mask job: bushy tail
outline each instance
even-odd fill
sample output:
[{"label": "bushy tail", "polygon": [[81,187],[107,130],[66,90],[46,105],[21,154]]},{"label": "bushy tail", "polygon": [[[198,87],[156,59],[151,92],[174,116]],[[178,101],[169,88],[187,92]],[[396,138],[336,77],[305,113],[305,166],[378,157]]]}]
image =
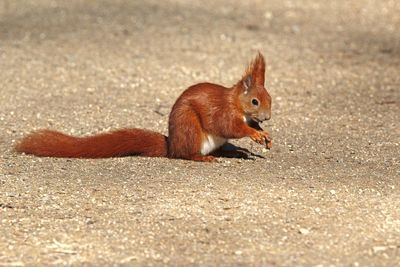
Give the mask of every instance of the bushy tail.
[{"label": "bushy tail", "polygon": [[39,156],[73,158],[100,158],[117,157],[135,155],[153,157],[167,157],[167,137],[158,133],[141,129],[124,129],[93,136],[83,137],[75,137],[58,132],[49,130],[41,130],[30,134],[22,139],[15,147],[16,151]]}]

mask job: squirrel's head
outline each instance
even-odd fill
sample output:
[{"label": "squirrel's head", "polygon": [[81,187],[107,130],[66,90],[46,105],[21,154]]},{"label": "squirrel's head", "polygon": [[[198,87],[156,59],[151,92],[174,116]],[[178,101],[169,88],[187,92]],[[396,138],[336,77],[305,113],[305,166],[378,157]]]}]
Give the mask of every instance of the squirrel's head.
[{"label": "squirrel's head", "polygon": [[256,122],[262,122],[271,118],[271,98],[264,86],[265,77],[265,61],[263,55],[259,52],[257,56],[254,60],[249,66],[246,71],[241,81],[237,85],[240,92],[239,99],[241,107],[243,110],[245,118],[248,120],[250,119]]}]

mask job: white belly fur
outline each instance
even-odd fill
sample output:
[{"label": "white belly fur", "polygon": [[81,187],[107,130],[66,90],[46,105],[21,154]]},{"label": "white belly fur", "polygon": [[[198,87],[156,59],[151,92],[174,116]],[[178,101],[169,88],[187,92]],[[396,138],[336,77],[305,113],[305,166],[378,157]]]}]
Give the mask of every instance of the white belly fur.
[{"label": "white belly fur", "polygon": [[209,133],[203,141],[202,145],[201,146],[201,151],[200,151],[202,155],[207,155],[223,145],[227,140],[227,139],[218,136],[210,135]]}]

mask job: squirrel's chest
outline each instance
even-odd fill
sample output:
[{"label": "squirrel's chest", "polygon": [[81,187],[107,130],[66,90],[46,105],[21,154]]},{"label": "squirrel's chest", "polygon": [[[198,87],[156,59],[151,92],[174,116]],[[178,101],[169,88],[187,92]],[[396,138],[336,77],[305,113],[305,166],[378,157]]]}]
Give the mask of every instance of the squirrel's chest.
[{"label": "squirrel's chest", "polygon": [[200,153],[203,155],[207,155],[223,145],[227,140],[227,139],[217,136],[209,134],[207,135],[206,135],[202,142]]}]

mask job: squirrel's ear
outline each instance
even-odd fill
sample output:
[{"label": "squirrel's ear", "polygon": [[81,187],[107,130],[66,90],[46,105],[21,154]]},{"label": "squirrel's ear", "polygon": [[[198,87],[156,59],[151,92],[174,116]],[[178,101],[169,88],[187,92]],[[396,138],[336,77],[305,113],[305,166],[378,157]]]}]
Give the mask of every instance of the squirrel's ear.
[{"label": "squirrel's ear", "polygon": [[254,78],[254,83],[258,85],[264,86],[265,78],[265,61],[263,55],[259,52],[253,63],[252,70],[252,75]]},{"label": "squirrel's ear", "polygon": [[252,86],[252,79],[251,75],[247,75],[242,81],[243,82],[244,90],[244,94],[247,94],[251,88]]},{"label": "squirrel's ear", "polygon": [[241,81],[245,90],[244,93],[247,94],[250,89],[256,85],[264,87],[265,77],[264,78],[265,73],[265,61],[263,55],[259,52],[255,59],[253,60],[246,70]]}]

